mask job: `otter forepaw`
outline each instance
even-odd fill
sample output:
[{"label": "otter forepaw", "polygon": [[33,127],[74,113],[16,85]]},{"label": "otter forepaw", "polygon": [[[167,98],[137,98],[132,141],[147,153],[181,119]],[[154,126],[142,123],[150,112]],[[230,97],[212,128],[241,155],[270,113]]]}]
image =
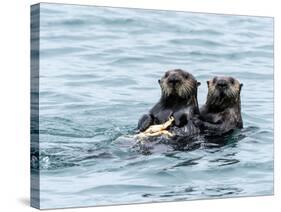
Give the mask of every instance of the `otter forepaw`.
[{"label": "otter forepaw", "polygon": [[153,122],[153,118],[150,114],[147,114],[143,115],[140,119],[138,123],[138,127],[137,127],[140,132],[142,132],[146,130]]}]

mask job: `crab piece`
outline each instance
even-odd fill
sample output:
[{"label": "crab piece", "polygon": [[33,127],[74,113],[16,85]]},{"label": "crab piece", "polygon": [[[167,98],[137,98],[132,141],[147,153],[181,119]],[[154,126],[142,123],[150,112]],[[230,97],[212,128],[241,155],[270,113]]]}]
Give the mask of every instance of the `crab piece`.
[{"label": "crab piece", "polygon": [[166,135],[171,136],[169,137],[173,136],[173,134],[166,130],[162,130],[157,132],[151,133],[146,133],[145,136],[153,136]]},{"label": "crab piece", "polygon": [[171,134],[170,132],[166,130],[173,122],[174,121],[174,117],[170,117],[165,123],[157,125],[153,125],[148,128],[148,129],[143,132],[138,134],[137,136],[139,137],[154,136],[158,136],[163,134],[164,135],[172,136],[172,132]]}]

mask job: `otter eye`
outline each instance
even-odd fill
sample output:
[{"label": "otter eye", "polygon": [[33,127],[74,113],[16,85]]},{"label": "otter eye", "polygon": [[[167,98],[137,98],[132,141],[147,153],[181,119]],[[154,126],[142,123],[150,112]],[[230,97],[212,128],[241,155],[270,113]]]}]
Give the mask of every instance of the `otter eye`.
[{"label": "otter eye", "polygon": [[167,71],[164,76],[166,79],[168,77],[169,73]]},{"label": "otter eye", "polygon": [[235,79],[231,78],[230,81],[232,85],[233,85],[235,81],[233,80]]},{"label": "otter eye", "polygon": [[189,74],[186,74],[185,77],[187,80],[189,78]]}]

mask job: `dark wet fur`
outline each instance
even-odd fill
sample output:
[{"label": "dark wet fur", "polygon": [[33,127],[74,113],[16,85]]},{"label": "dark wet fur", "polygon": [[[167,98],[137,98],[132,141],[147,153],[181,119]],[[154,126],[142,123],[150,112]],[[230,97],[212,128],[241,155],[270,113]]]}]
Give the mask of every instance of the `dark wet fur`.
[{"label": "dark wet fur", "polygon": [[147,155],[154,154],[152,153],[172,154],[175,152],[181,151],[185,152],[192,151],[199,149],[204,149],[212,152],[219,151],[220,148],[227,145],[236,145],[237,142],[243,139],[247,136],[249,129],[244,131],[239,129],[235,129],[221,135],[217,135],[210,133],[202,133],[195,135],[190,136],[189,134],[185,135],[185,134],[174,136],[170,138],[164,136],[154,137],[147,137],[140,142],[135,143],[133,147],[134,150],[142,154]]},{"label": "dark wet fur", "polygon": [[[145,131],[149,126],[157,124],[161,124],[167,121],[170,116],[173,116],[175,119],[174,126],[179,127],[177,128],[185,127],[193,116],[200,113],[199,112],[197,97],[197,87],[200,85],[193,76],[189,73],[180,69],[176,69],[165,72],[165,74],[159,81],[162,93],[160,100],[155,105],[149,112],[141,117],[138,123],[138,131]],[[192,133],[196,133],[195,131]]]},{"label": "dark wet fur", "polygon": [[141,130],[140,126],[145,126],[147,127],[153,124],[160,124],[165,122],[171,114],[174,116],[176,121],[175,124],[168,129],[174,136],[169,138],[164,136],[156,137],[146,137],[143,141],[136,144],[137,149],[144,154],[150,154],[154,152],[187,151],[195,150],[203,146],[209,148],[215,148],[229,144],[229,139],[235,130],[243,128],[243,123],[241,113],[241,107],[240,94],[242,86],[237,80],[231,77],[223,77],[225,85],[222,89],[215,86],[220,78],[216,77],[212,81],[208,81],[208,85],[209,89],[206,104],[201,107],[199,114],[197,99],[197,89],[193,92],[194,100],[188,96],[188,101],[176,95],[166,96],[162,94],[160,101],[151,109],[149,114],[144,115],[139,122],[139,129]]},{"label": "dark wet fur", "polygon": [[231,77],[216,77],[207,82],[208,86],[208,94],[206,104],[200,108],[200,114],[199,118],[194,121],[195,125],[200,128],[201,132],[205,133],[209,137],[222,135],[230,132],[235,129],[239,129],[243,128],[243,123],[241,113],[241,105],[240,94],[242,86],[237,80]]}]

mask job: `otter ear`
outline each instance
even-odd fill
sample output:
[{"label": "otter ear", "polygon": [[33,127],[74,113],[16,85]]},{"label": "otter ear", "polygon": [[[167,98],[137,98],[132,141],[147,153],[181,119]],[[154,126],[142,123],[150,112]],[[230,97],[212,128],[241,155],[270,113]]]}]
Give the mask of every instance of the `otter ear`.
[{"label": "otter ear", "polygon": [[197,86],[198,88],[201,84],[201,83],[197,81]]},{"label": "otter ear", "polygon": [[240,83],[239,88],[240,86],[240,92],[243,86],[243,83]]}]

